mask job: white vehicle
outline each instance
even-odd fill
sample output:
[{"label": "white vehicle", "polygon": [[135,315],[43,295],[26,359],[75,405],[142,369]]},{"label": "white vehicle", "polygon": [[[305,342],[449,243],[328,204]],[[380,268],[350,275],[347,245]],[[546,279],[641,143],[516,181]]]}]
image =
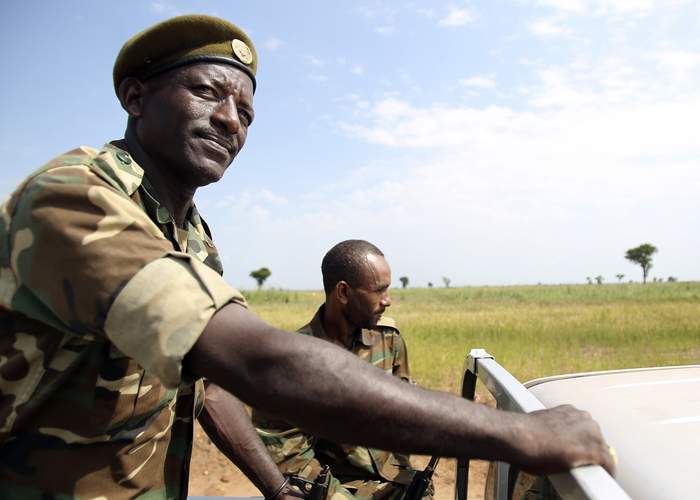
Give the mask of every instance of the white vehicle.
[{"label": "white vehicle", "polygon": [[[582,466],[564,474],[553,475],[548,478],[556,493],[554,498],[604,500],[630,499],[641,500],[662,499],[679,500],[700,498],[697,476],[700,472],[700,365],[619,370],[570,374],[537,379],[522,385],[484,350],[476,349],[470,352],[466,362],[462,393],[464,397],[473,399],[476,379],[481,380],[495,398],[499,408],[515,411],[529,412],[562,404],[571,404],[590,413],[601,426],[604,437],[614,449],[618,459],[616,477],[612,477],[600,466]],[[512,499],[520,471],[504,463],[494,462],[491,467],[486,499]],[[456,500],[466,500],[468,460],[461,459],[457,467]]]}]

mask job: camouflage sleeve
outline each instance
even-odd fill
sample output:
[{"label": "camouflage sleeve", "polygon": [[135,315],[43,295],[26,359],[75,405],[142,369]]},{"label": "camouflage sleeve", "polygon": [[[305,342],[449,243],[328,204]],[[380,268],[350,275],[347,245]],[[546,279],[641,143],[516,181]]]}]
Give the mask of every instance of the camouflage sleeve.
[{"label": "camouflage sleeve", "polygon": [[393,357],[393,366],[392,371],[393,375],[398,377],[405,381],[413,383],[410,373],[407,350],[406,345],[401,335],[396,335],[395,339]]},{"label": "camouflage sleeve", "polygon": [[252,418],[257,431],[268,452],[282,473],[287,475],[292,474],[297,474],[308,478],[317,473],[320,468],[316,463],[314,447],[317,440],[311,435],[306,433],[302,430],[266,413],[253,409]]},{"label": "camouflage sleeve", "polygon": [[244,305],[243,295],[224,282],[220,275],[199,261],[185,254],[172,252],[149,263],[134,275],[117,296],[107,315],[104,328],[106,335],[119,350],[138,361],[145,368],[156,374],[167,387],[175,387],[180,383],[181,361],[194,344],[215,312],[232,300]]},{"label": "camouflage sleeve", "polygon": [[106,182],[85,165],[70,165],[50,169],[31,180],[22,191],[13,195],[8,210],[12,221],[7,236],[10,265],[15,281],[12,302],[13,309],[52,326],[70,335],[78,335],[88,340],[109,339],[121,351],[161,378],[166,386],[179,384],[181,359],[198,338],[207,322],[217,309],[232,299],[242,301],[240,294],[226,284],[218,274],[184,254],[175,252],[172,245],[142,209],[125,194]]}]

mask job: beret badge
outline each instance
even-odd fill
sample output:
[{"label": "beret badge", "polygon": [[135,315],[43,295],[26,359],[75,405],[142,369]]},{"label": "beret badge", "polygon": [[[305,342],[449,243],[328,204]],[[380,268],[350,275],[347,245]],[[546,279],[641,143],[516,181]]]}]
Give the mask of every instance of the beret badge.
[{"label": "beret badge", "polygon": [[246,43],[241,40],[237,39],[232,39],[231,44],[232,48],[235,55],[239,60],[245,64],[249,64],[253,62],[253,55],[251,50]]}]

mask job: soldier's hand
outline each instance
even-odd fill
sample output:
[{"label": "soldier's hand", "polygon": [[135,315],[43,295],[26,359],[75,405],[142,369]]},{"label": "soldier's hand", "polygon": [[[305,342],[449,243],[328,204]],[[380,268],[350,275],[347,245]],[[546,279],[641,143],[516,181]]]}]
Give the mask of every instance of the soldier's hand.
[{"label": "soldier's hand", "polygon": [[306,495],[299,490],[298,488],[291,485],[287,484],[283,490],[274,500],[294,500],[305,499]]},{"label": "soldier's hand", "polygon": [[528,426],[532,432],[524,439],[533,441],[526,443],[526,448],[530,449],[526,463],[520,464],[523,469],[533,474],[546,474],[565,471],[578,466],[592,464],[602,465],[612,476],[615,471],[615,464],[608,445],[603,438],[600,428],[588,412],[578,410],[570,405],[562,405],[555,408],[533,412],[527,415],[530,420]]}]

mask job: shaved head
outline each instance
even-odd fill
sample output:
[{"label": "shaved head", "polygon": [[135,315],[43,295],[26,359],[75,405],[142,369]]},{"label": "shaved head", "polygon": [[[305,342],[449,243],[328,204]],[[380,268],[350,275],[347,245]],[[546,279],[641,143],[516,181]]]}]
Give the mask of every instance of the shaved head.
[{"label": "shaved head", "polygon": [[323,278],[324,290],[327,295],[332,291],[338,282],[343,281],[347,282],[351,287],[356,288],[361,285],[366,273],[368,262],[367,255],[374,255],[382,258],[385,255],[374,245],[364,240],[346,240],[337,244],[327,252],[323,259],[321,268]]}]

